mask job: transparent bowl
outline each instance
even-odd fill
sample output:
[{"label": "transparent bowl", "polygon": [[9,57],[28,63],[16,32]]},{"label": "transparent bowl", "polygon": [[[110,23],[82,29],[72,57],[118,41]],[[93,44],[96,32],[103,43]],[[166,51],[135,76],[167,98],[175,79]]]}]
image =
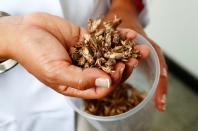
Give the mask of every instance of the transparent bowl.
[{"label": "transparent bowl", "polygon": [[138,105],[132,109],[126,112],[119,115],[111,116],[96,116],[88,113],[84,111],[84,105],[82,99],[73,97],[66,97],[66,99],[70,106],[83,117],[89,122],[99,131],[143,131],[147,130],[150,126],[152,121],[152,117],[155,110],[154,107],[154,103],[152,99],[156,90],[159,79],[160,69],[158,58],[158,57],[154,49],[151,45],[143,36],[139,35],[138,35],[135,41],[136,41],[137,44],[143,44],[147,45],[150,49],[150,54],[147,58],[140,61],[138,65],[134,70],[130,77],[127,79],[126,83],[128,83],[134,86],[137,90],[144,91],[146,92],[146,96],[144,100]]}]

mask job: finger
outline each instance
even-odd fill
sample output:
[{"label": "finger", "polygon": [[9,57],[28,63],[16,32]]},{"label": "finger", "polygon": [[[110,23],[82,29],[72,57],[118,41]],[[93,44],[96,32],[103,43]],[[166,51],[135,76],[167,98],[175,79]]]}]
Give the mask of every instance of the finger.
[{"label": "finger", "polygon": [[118,84],[121,80],[122,76],[126,66],[124,66],[126,65],[121,62],[118,62],[114,67],[115,71],[111,73],[112,83],[114,84]]},{"label": "finger", "polygon": [[150,41],[151,43],[155,49],[157,53],[159,59],[160,65],[160,75],[159,84],[158,84],[154,99],[155,100],[155,104],[156,108],[160,111],[164,111],[166,106],[166,98],[168,86],[168,82],[167,67],[164,57],[163,53],[162,52],[160,47],[151,40]]},{"label": "finger", "polygon": [[[133,30],[126,28],[119,28],[117,29],[123,38],[132,39],[136,38],[137,36],[137,32],[136,32]],[[150,49],[149,48],[149,47],[143,44],[139,44],[141,45],[137,45],[136,44],[135,49],[140,50],[140,55],[141,53],[142,58],[146,58],[149,54]]]},{"label": "finger", "polygon": [[158,84],[154,99],[155,100],[155,104],[158,110],[161,111],[165,111],[166,107],[166,102],[167,88],[168,84],[167,86],[168,81],[167,78],[167,73],[162,73],[160,77],[159,84]]},{"label": "finger", "polygon": [[[125,68],[122,80],[120,81],[122,82],[126,80],[130,75],[132,72],[133,68],[137,66],[138,62],[138,60],[134,58],[129,58],[128,61],[124,61],[123,63],[124,63],[126,67]],[[150,51],[148,47],[147,46],[142,44],[143,45],[136,45],[136,47],[135,48],[140,51],[140,56],[141,54],[142,58],[146,58],[149,54]]]},{"label": "finger", "polygon": [[125,39],[133,39],[137,37],[137,32],[136,32],[133,30],[126,28],[117,28],[117,29],[122,37]]},{"label": "finger", "polygon": [[50,81],[54,82],[55,80],[56,84],[63,85],[81,90],[82,90],[93,87],[103,87],[109,88],[111,85],[111,79],[109,75],[103,71],[99,69],[95,68],[87,68],[83,69],[79,67],[72,65],[66,62],[62,62],[64,63],[58,64],[60,65],[55,67],[59,69],[53,69],[56,70],[51,72],[52,76],[49,77]]},{"label": "finger", "polygon": [[138,60],[134,58],[129,58],[128,61],[124,62],[125,64],[125,68],[122,78],[121,82],[124,82],[127,78],[128,80],[128,78],[131,74],[133,70],[138,64]]},{"label": "finger", "polygon": [[[137,66],[138,64],[138,60],[134,58],[129,58],[128,61],[126,61],[124,62],[126,66],[124,72],[123,76],[122,81],[123,82],[131,75],[133,68]],[[136,45],[135,48],[140,51],[141,58],[145,58],[149,55],[150,51],[148,47],[147,46],[142,44],[143,45]]]},{"label": "finger", "polygon": [[113,85],[109,88],[103,88],[95,87],[88,89],[84,90],[80,90],[70,87],[67,88],[63,86],[61,87],[64,89],[60,89],[64,91],[62,92],[61,93],[68,96],[72,96],[81,98],[86,99],[98,99],[102,98],[106,96],[111,92],[113,91],[113,90],[117,85],[120,81],[121,79],[122,73],[124,69],[125,65],[121,63],[120,63],[115,66],[115,70],[114,74],[112,74],[113,79],[116,80]]},{"label": "finger", "polygon": [[150,51],[149,47],[143,44],[139,44],[135,46],[135,49],[140,51],[141,58],[145,58],[149,55]]}]

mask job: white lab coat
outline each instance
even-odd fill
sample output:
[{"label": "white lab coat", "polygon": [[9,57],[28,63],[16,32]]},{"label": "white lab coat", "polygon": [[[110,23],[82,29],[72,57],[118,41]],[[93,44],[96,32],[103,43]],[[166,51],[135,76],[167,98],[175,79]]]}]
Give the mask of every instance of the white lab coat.
[{"label": "white lab coat", "polygon": [[[67,104],[65,100],[63,95],[57,93],[51,89],[47,87],[39,81],[33,76],[25,70],[22,66],[18,64],[17,66],[7,72],[0,74],[0,131],[75,131],[74,116],[74,112]],[[96,18],[105,14],[109,8],[110,0],[46,0],[4,0],[0,2],[0,11],[4,11],[9,13],[12,15],[20,15],[27,14],[33,12],[39,11],[46,12],[63,17],[71,21],[80,26],[85,26],[88,18]]]}]

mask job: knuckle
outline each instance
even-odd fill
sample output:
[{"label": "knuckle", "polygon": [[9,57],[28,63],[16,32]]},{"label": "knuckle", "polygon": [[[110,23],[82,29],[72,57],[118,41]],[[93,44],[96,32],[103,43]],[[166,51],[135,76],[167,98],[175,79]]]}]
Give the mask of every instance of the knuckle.
[{"label": "knuckle", "polygon": [[112,73],[111,78],[112,76],[112,79],[115,84],[120,82],[122,75],[121,77],[121,73],[120,75],[118,71],[114,72],[116,73]]},{"label": "knuckle", "polygon": [[80,27],[77,26],[72,24],[68,27],[70,27],[71,33],[72,35],[70,36],[73,36],[71,40],[72,40],[73,43],[80,41],[81,36],[80,38],[81,34],[81,32],[82,32]]},{"label": "knuckle", "polygon": [[86,87],[84,80],[83,81],[82,77],[81,77],[77,79],[77,88],[81,90],[84,90]]},{"label": "knuckle", "polygon": [[75,41],[79,41],[80,37],[79,37],[81,33],[81,31],[80,27],[76,26],[78,27],[74,26],[76,27],[72,28],[74,30],[72,32],[75,39]]}]

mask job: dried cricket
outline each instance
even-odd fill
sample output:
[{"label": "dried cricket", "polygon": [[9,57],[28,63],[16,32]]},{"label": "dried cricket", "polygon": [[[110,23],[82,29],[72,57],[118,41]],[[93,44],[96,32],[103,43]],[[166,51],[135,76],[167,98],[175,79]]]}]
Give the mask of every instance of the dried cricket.
[{"label": "dried cricket", "polygon": [[136,90],[135,88],[130,85],[125,83],[126,84],[121,84],[108,96],[102,99],[98,100],[94,99],[95,100],[84,100],[84,110],[89,113],[94,115],[103,116],[111,116],[120,114],[128,111],[136,106],[145,98],[146,94],[143,90],[142,92]]},{"label": "dried cricket", "polygon": [[96,20],[92,20],[92,19],[88,20],[88,34],[84,35],[82,40],[73,47],[70,48],[70,55],[74,64],[83,68],[94,67],[95,67],[99,68],[108,73],[110,73],[113,71],[113,67],[117,62],[118,61],[126,61],[128,57],[140,58],[140,54],[138,50],[135,50],[134,45],[135,47],[135,43],[133,40],[129,40],[122,37],[118,31],[116,30],[117,28],[121,23],[121,19],[116,17],[111,21],[103,21],[100,19]]}]

